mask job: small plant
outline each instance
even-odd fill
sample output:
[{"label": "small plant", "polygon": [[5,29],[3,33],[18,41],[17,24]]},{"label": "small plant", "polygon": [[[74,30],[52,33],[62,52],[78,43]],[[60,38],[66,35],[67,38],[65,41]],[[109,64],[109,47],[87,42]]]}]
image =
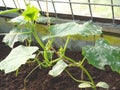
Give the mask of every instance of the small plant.
[{"label": "small plant", "polygon": [[[96,41],[95,46],[86,46],[82,48],[82,53],[84,56],[83,60],[78,61],[66,56],[65,53],[70,39],[74,39],[74,37],[86,37],[98,35],[98,36],[102,34],[102,32],[101,27],[97,26],[94,25],[91,21],[87,22],[82,25],[80,25],[74,22],[70,22],[61,24],[52,25],[48,25],[46,31],[42,31],[40,27],[39,32],[35,31],[36,21],[39,19],[37,18],[42,19],[42,17],[39,12],[39,10],[35,7],[28,4],[25,11],[19,16],[9,21],[15,25],[15,26],[4,38],[3,40],[8,46],[12,48],[11,52],[10,53],[5,59],[0,62],[0,69],[5,71],[5,73],[9,73],[15,71],[17,72],[19,67],[23,64],[25,64],[31,58],[33,62],[37,62],[38,65],[26,76],[25,81],[29,76],[33,70],[39,67],[46,68],[52,67],[53,68],[49,71],[49,75],[51,75],[55,77],[59,75],[65,70],[70,77],[75,81],[79,83],[78,87],[81,88],[93,88],[93,90],[96,90],[98,86],[104,88],[108,89],[109,87],[108,83],[102,82],[98,82],[96,85],[92,77],[88,71],[83,65],[84,61],[88,59],[89,64],[91,64],[96,67],[104,70],[104,65],[109,65],[112,69],[112,70],[117,72],[120,73],[120,48],[112,46],[106,41],[104,39],[100,39]],[[73,76],[68,70],[69,67],[77,67],[81,70],[88,76],[89,80],[90,81],[79,80],[74,77]],[[53,45],[55,38],[66,38],[66,42],[64,46],[62,46],[57,50],[53,48]],[[15,42],[27,42],[26,46],[22,45],[20,45],[14,48],[13,45],[14,47]],[[31,44],[33,39],[33,37],[42,49],[36,46],[31,46]],[[44,57],[43,60],[39,60],[39,55],[41,55]],[[52,58],[55,53],[58,57],[55,59]],[[4,15],[4,11],[0,12],[1,14],[3,13]],[[44,40],[48,41],[44,43],[43,44]],[[45,32],[47,33],[42,33]]]}]

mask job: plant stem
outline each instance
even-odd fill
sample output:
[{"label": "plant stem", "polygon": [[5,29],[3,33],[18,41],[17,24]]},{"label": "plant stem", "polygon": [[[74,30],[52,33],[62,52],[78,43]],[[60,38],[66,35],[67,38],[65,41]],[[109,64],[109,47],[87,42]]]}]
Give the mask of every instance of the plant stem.
[{"label": "plant stem", "polygon": [[62,57],[60,57],[56,59],[50,62],[52,63],[52,64],[62,59],[60,58]]},{"label": "plant stem", "polygon": [[80,65],[82,65],[86,59],[85,57],[84,57],[81,62]]},{"label": "plant stem", "polygon": [[65,69],[66,73],[75,81],[81,83],[86,83],[93,84],[91,82],[87,81],[79,80],[74,77],[69,71]]},{"label": "plant stem", "polygon": [[48,54],[47,50],[44,50],[44,55],[43,53],[44,57],[45,60],[47,66],[48,64],[49,66],[50,62],[48,58]]},{"label": "plant stem", "polygon": [[38,65],[30,71],[27,75],[24,80],[24,87],[26,87],[26,83],[27,79],[31,74],[32,72],[33,74],[33,71],[37,69],[40,65]]},{"label": "plant stem", "polygon": [[46,15],[48,20],[47,23],[48,27],[50,27],[50,20],[48,8],[48,0],[46,0]]},{"label": "plant stem", "polygon": [[72,59],[66,56],[63,56],[63,58],[75,64],[76,62]]},{"label": "plant stem", "polygon": [[31,27],[33,35],[37,42],[42,48],[44,50],[45,50],[45,46],[40,38],[37,33],[34,29],[34,23],[32,22],[31,26],[32,24],[32,29]]},{"label": "plant stem", "polygon": [[[94,82],[91,76],[87,70],[82,66],[82,63],[81,64],[75,64],[78,62],[76,62],[72,59],[66,56],[63,56],[64,58],[68,60],[74,64],[76,65],[74,66],[77,66],[81,68],[85,73],[88,77],[92,84],[94,90],[96,90],[96,87]],[[85,60],[85,58],[83,58],[82,62]]]},{"label": "plant stem", "polygon": [[[85,79],[84,78],[84,72],[85,71],[81,70],[81,80]],[[80,65],[84,65],[83,64],[85,60],[85,56],[80,63]]]},{"label": "plant stem", "polygon": [[93,86],[93,89],[96,90],[96,87],[94,82],[91,76],[87,70],[81,65],[78,66],[85,72],[86,76],[87,75]]},{"label": "plant stem", "polygon": [[[84,78],[84,72],[85,71],[81,70],[81,80],[85,79]],[[84,57],[80,63],[80,65],[84,65],[83,64],[86,58]]]},{"label": "plant stem", "polygon": [[70,34],[67,38],[64,48],[64,55],[66,50],[66,49],[70,39]]}]

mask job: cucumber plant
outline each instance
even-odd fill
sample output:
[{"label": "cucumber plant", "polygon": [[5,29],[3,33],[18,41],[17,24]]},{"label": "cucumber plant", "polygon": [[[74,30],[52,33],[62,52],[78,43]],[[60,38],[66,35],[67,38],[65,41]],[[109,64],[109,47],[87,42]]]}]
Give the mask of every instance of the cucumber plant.
[{"label": "cucumber plant", "polygon": [[[86,46],[82,48],[82,53],[84,56],[83,60],[77,61],[65,55],[66,50],[69,43],[70,39],[75,39],[73,38],[77,36],[80,37],[86,37],[100,35],[102,34],[102,28],[93,24],[91,21],[87,22],[82,25],[77,24],[79,23],[71,22],[60,24],[52,25],[48,26],[46,31],[42,31],[40,27],[38,32],[35,30],[36,22],[38,19],[43,19],[39,12],[39,11],[35,6],[31,6],[29,3],[26,7],[26,10],[23,11],[21,15],[10,20],[9,22],[14,24],[14,26],[12,30],[3,38],[3,42],[5,42],[8,46],[12,48],[12,49],[9,55],[3,60],[1,60],[0,65],[0,70],[4,70],[6,74],[15,71],[17,72],[19,67],[23,64],[24,64],[30,59],[31,59],[38,64],[26,77],[25,80],[29,77],[33,70],[39,67],[46,68],[52,68],[49,72],[48,74],[54,76],[52,77],[56,77],[59,75],[64,71],[66,71],[69,76],[75,81],[79,83],[78,87],[81,88],[93,88],[93,90],[96,90],[98,86],[99,87],[108,89],[109,85],[106,83],[101,81],[96,84],[88,71],[84,66],[83,64],[85,60],[88,60],[89,64],[91,64],[97,68],[105,70],[104,69],[104,65],[109,65],[113,71],[120,73],[120,49],[119,47],[115,47],[109,44],[108,42],[101,38],[95,42],[95,46]],[[88,76],[89,80],[90,81],[79,80],[74,77],[69,71],[68,68],[70,67],[77,67],[81,70]],[[64,46],[61,46],[58,50],[54,49],[53,45],[55,38],[66,38],[66,42]],[[25,45],[20,45],[14,48],[14,46],[15,42],[19,42],[17,41],[22,42],[26,41],[28,43]],[[32,46],[31,44],[33,40],[33,37],[39,45],[39,47],[37,46]],[[44,56],[43,60],[39,60],[39,56],[40,54]],[[53,55],[54,54],[58,55],[56,59],[52,59]],[[3,11],[4,12],[0,12],[1,14],[5,14],[7,11]],[[48,41],[45,44],[44,41]],[[43,35],[43,32],[47,32],[45,33]],[[15,10],[18,11],[18,9]],[[9,12],[11,12],[12,11],[8,11]]]}]

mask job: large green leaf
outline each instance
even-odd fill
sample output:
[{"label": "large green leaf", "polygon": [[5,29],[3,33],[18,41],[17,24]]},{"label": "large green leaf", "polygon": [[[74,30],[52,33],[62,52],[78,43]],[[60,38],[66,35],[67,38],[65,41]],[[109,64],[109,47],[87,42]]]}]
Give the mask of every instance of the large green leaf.
[{"label": "large green leaf", "polygon": [[38,47],[32,46],[34,47],[28,47],[20,45],[20,46],[17,47],[13,49],[12,50],[8,56],[2,61],[0,63],[0,70],[4,70],[6,72],[4,73],[9,73],[18,69],[21,65],[26,63],[27,60],[31,58],[35,58],[35,54],[33,54],[37,49],[38,51]]},{"label": "large green leaf", "polygon": [[96,46],[88,46],[84,47],[82,53],[83,51],[83,54],[87,59],[89,63],[96,67],[100,69],[103,69],[104,71],[104,66],[107,65],[109,65],[113,71],[115,71],[119,73],[120,73],[120,48],[118,47],[112,46],[108,44],[105,40],[101,39],[97,41],[95,45]]},{"label": "large green leaf", "polygon": [[96,26],[90,21],[88,22],[87,22],[82,25],[80,25],[74,22],[65,23],[63,24],[59,24],[51,26],[49,32],[50,30],[51,35],[46,35],[48,36],[43,37],[43,40],[54,37],[62,37],[70,35],[72,36],[75,35],[87,36],[94,35],[100,35],[102,33],[101,28],[102,27]]},{"label": "large green leaf", "polygon": [[15,42],[19,41],[22,42],[29,37],[30,37],[30,33],[32,33],[28,30],[26,29],[22,29],[14,28],[3,38],[3,42],[5,42],[8,46],[9,44],[9,47],[13,48]]},{"label": "large green leaf", "polygon": [[49,75],[53,76],[54,77],[55,77],[61,74],[68,65],[67,66],[67,62],[66,64],[63,60],[58,61],[53,67],[52,70],[49,71]]}]

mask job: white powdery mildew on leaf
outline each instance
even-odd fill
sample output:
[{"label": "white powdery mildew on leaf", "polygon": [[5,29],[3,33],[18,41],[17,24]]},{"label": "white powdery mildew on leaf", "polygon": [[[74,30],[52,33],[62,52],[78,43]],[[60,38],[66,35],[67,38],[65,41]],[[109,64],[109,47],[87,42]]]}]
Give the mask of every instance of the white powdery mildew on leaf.
[{"label": "white powdery mildew on leaf", "polygon": [[6,72],[4,73],[9,73],[18,69],[21,65],[26,63],[27,60],[31,58],[35,58],[36,55],[32,53],[34,53],[37,49],[38,51],[38,47],[28,47],[20,45],[20,46],[17,47],[13,49],[12,50],[8,56],[3,60],[0,62],[0,70],[4,70]]}]

